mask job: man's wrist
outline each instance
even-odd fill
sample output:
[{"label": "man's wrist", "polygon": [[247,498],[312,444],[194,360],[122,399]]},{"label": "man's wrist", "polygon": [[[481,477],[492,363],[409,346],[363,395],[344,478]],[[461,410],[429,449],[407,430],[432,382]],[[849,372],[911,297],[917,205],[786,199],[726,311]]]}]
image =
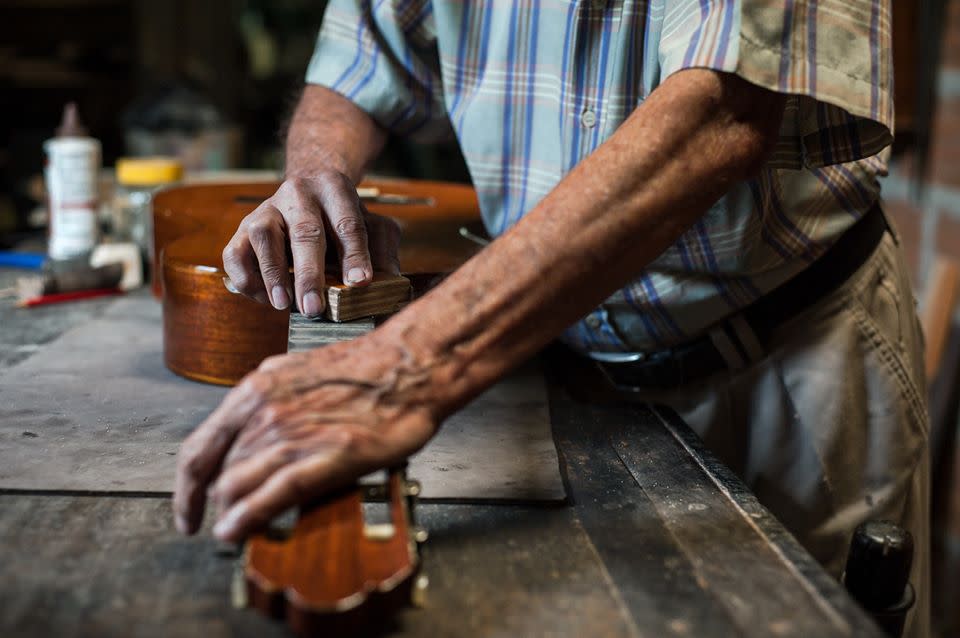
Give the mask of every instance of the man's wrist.
[{"label": "man's wrist", "polygon": [[469,369],[463,353],[454,348],[443,348],[441,340],[430,335],[415,313],[400,313],[369,336],[380,350],[394,350],[397,354],[399,381],[396,388],[405,393],[409,399],[426,407],[439,422],[464,405],[472,396]]},{"label": "man's wrist", "polygon": [[288,164],[283,174],[284,179],[309,179],[319,177],[334,172],[347,176],[354,182],[359,182],[361,175],[353,175],[361,171],[352,170],[346,157],[334,151],[319,151],[311,157],[309,164],[288,159]]},{"label": "man's wrist", "polygon": [[345,97],[322,86],[308,85],[305,89],[291,123],[286,139],[286,174],[291,177],[307,177],[315,171],[326,169],[336,170],[348,176],[354,181],[359,181],[367,164],[378,154],[386,139],[386,134],[369,115]]}]

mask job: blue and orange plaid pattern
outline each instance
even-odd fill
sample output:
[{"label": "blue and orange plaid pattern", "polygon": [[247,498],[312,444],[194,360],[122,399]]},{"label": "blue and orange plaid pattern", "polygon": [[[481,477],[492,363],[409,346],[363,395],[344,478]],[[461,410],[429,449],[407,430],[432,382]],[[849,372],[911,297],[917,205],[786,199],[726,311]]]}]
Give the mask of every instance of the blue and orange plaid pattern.
[{"label": "blue and orange plaid pattern", "polygon": [[601,306],[565,332],[565,341],[582,351],[611,353],[655,350],[691,339],[801,271],[879,199],[877,176],[885,171],[884,149],[892,140],[893,114],[889,0],[530,0],[519,2],[500,0],[331,0],[307,74],[307,82],[325,85],[348,97],[390,131],[424,141],[456,136],[468,164],[489,232],[500,235],[528,211],[580,161],[600,145],[668,75],[698,66],[738,74],[749,82],[789,95],[779,141],[769,162],[756,178],[735,186],[671,248]]}]

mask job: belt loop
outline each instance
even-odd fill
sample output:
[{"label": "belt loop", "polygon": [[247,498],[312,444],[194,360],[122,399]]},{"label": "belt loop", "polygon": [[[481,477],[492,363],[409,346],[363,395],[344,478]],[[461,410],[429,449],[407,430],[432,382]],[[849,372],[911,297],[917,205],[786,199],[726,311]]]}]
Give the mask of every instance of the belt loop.
[{"label": "belt loop", "polygon": [[742,314],[738,314],[729,319],[729,323],[736,337],[742,346],[747,358],[749,362],[753,363],[759,361],[764,357],[765,353],[760,341],[756,333]]},{"label": "belt loop", "polygon": [[[884,220],[887,230],[890,234],[896,245],[901,246],[901,238],[899,229],[895,225],[880,200],[878,200],[874,205]],[[867,213],[867,214],[871,214],[872,211]]]},{"label": "belt loop", "polygon": [[739,371],[746,367],[747,361],[735,343],[724,329],[726,322],[720,322],[707,333],[714,347],[731,371]]},{"label": "belt loop", "polygon": [[630,349],[625,338],[611,317],[611,313],[606,304],[600,304],[597,309],[600,315],[602,323],[601,328],[606,334],[617,342],[617,346],[623,351],[627,351]]}]

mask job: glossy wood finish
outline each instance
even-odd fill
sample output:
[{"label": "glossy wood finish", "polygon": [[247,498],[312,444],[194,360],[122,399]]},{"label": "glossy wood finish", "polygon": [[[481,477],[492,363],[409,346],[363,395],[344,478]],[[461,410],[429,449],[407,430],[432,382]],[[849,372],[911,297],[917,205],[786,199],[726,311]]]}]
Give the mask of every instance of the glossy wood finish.
[{"label": "glossy wood finish", "polygon": [[337,495],[302,514],[289,537],[276,539],[265,533],[254,537],[246,543],[243,562],[248,604],[269,616],[285,620],[299,636],[347,636],[366,635],[388,624],[393,615],[409,603],[419,562],[407,499],[405,480],[398,471],[389,473],[388,484],[389,523],[372,526],[365,523],[360,490],[355,488]]},{"label": "glossy wood finish", "polygon": [[184,237],[200,233],[211,238],[209,243],[202,243],[194,247],[195,257],[201,259],[201,265],[222,268],[222,262],[213,245],[225,237],[229,239],[239,223],[257,204],[272,195],[278,186],[277,182],[259,182],[255,183],[205,184],[172,187],[161,191],[153,197],[153,244],[152,253],[154,278],[152,288],[154,295],[159,299],[162,295],[162,268],[164,251],[168,245]]},{"label": "glossy wood finish", "polygon": [[164,329],[164,356],[167,367],[181,376],[208,383],[232,386],[268,356],[285,352],[289,311],[279,311],[228,291],[223,282],[222,250],[243,218],[255,205],[250,201],[267,197],[275,191],[276,183],[201,185],[177,187],[158,193],[154,200],[154,295],[162,294]]},{"label": "glossy wood finish", "polygon": [[478,233],[482,233],[478,201],[472,188],[459,184],[430,181],[375,180],[362,182],[361,187],[375,187],[386,193],[432,200],[432,205],[395,205],[372,202],[365,202],[368,211],[397,219],[403,232],[399,254],[401,273],[406,276],[450,273],[480,250],[480,246],[460,236],[459,228],[467,227]]},{"label": "glossy wood finish", "polygon": [[[158,193],[154,199],[154,294],[162,297],[164,308],[164,353],[166,365],[177,374],[199,381],[232,386],[268,356],[286,352],[289,311],[278,311],[229,292],[225,287],[221,252],[244,217],[278,189],[278,182],[240,184],[210,184],[175,187]],[[402,272],[418,280],[453,271],[480,248],[459,235],[460,226],[478,227],[479,211],[476,197],[470,186],[426,181],[371,180],[360,186],[424,201],[413,205],[368,201],[368,210],[397,219],[403,230],[400,258]]]},{"label": "glossy wood finish", "polygon": [[278,311],[267,305],[258,303],[238,294],[232,294],[225,289],[221,272],[207,269],[203,266],[168,259],[164,264],[163,274],[165,289],[163,300],[164,356],[167,367],[179,375],[203,382],[231,386],[260,364],[266,357],[286,351],[290,311]]}]

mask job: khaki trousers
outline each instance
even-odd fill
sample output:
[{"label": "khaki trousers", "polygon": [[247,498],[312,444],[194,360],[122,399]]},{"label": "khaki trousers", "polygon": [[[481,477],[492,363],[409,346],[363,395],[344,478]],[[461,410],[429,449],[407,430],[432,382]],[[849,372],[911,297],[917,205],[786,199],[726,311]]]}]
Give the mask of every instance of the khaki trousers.
[{"label": "khaki trousers", "polygon": [[668,393],[645,396],[646,400],[670,406],[700,435],[711,450],[745,481],[758,498],[837,579],[842,575],[852,532],[863,520],[892,519],[913,533],[916,549],[911,578],[918,600],[906,624],[904,636],[925,638],[929,631],[929,484],[928,423],[922,337],[909,280],[896,239],[888,232],[869,260],[837,290],[779,328],[763,357],[737,372],[725,373]]}]

